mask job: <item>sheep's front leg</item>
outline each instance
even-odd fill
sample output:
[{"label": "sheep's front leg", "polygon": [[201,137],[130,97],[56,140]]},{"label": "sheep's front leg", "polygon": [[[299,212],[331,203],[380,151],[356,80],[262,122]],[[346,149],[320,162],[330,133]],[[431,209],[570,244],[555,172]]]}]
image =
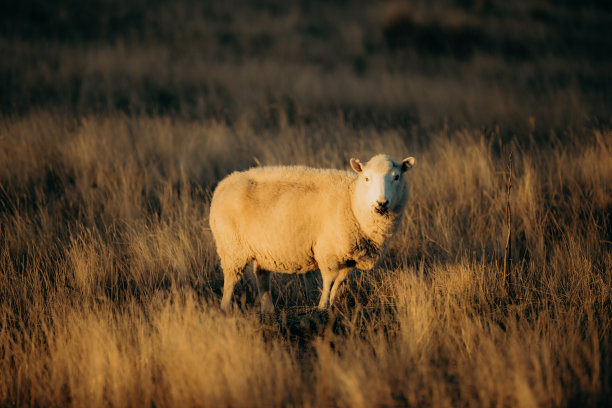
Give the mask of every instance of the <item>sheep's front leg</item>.
[{"label": "sheep's front leg", "polygon": [[329,294],[331,285],[335,276],[329,273],[326,273],[321,270],[323,284],[321,296],[320,301],[318,307],[319,310],[326,310],[328,304]]},{"label": "sheep's front leg", "polygon": [[333,305],[338,288],[349,272],[352,268],[344,268],[346,269],[341,269],[338,273],[338,274],[331,289],[330,298],[329,302],[331,307]]},{"label": "sheep's front leg", "polygon": [[[339,270],[321,269],[323,284],[322,292],[320,301],[318,307],[319,310],[324,310],[328,308],[328,299],[329,301],[329,305],[333,304],[338,288],[342,282],[346,277],[348,273],[352,268],[344,268]],[[329,292],[331,287],[331,293]]]},{"label": "sheep's front leg", "polygon": [[321,268],[321,272],[323,284],[321,296],[320,301],[318,307],[319,310],[326,310],[328,307],[328,302],[330,293],[330,289],[332,284],[338,275],[338,270],[335,269]]}]

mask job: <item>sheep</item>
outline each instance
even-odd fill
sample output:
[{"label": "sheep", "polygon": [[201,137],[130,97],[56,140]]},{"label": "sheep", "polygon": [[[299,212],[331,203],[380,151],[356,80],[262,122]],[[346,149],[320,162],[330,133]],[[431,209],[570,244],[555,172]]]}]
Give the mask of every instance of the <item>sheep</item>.
[{"label": "sheep", "polygon": [[298,166],[257,167],[241,172],[234,172],[220,182],[214,192],[210,207],[209,220],[224,276],[224,282],[221,309],[226,310],[230,307],[233,291],[246,266],[252,262],[263,313],[271,313],[275,310],[270,297],[270,272],[301,273],[320,269],[323,285],[318,309],[323,310],[333,303],[338,287],[352,269],[370,270],[375,266],[399,226],[409,195],[409,188],[403,174],[415,164],[415,158],[409,157],[397,164],[390,156],[381,154],[372,157],[365,165],[352,157],[349,164],[354,172],[331,169],[320,169]]}]

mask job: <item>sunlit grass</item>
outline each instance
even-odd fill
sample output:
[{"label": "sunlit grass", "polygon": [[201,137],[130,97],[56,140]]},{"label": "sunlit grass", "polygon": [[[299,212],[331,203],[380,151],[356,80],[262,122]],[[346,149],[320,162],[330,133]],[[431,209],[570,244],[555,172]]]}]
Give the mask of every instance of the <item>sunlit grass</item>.
[{"label": "sunlit grass", "polygon": [[[466,406],[605,405],[610,398],[610,342],[612,270],[610,210],[612,203],[612,132],[584,128],[579,136],[528,144],[499,142],[499,135],[473,130],[431,132],[426,141],[399,131],[353,130],[337,120],[317,126],[291,125],[256,133],[246,120],[230,126],[213,121],[194,122],[163,117],[92,115],[77,119],[40,113],[16,119],[3,118],[0,127],[0,405],[312,406],[329,405],[346,406],[403,405]],[[235,311],[224,315],[218,309],[222,280],[207,219],[210,196],[217,181],[229,172],[260,164],[303,164],[346,169],[349,156],[366,158],[375,152],[386,152],[398,158],[414,154],[418,164],[407,176],[413,192],[403,224],[380,267],[368,273],[354,272],[343,285],[337,305],[329,314],[316,312],[320,279],[316,274],[273,277],[272,294],[277,312],[272,316],[260,316],[254,283],[248,273],[234,294]],[[514,264],[509,281],[503,278],[502,264],[506,233],[504,172],[509,151],[513,150],[514,174],[511,198]]]}]

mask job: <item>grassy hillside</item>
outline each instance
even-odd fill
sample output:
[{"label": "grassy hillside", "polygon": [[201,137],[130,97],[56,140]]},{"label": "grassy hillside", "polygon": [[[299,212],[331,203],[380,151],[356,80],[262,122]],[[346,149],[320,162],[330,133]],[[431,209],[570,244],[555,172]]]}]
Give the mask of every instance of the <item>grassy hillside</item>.
[{"label": "grassy hillside", "polygon": [[0,46],[3,56],[0,66],[0,106],[4,111],[24,113],[42,107],[80,113],[124,111],[130,113],[168,113],[190,118],[219,117],[232,121],[247,115],[264,127],[277,106],[290,112],[290,120],[324,121],[341,111],[359,125],[425,126],[440,125],[446,120],[452,124],[473,126],[498,125],[524,131],[531,116],[541,131],[560,130],[600,121],[609,123],[612,86],[612,9],[603,1],[519,1],[511,3],[483,0],[391,2],[351,1],[281,1],[247,2],[225,1],[132,1],[96,0],[87,2],[27,0],[0,5]]},{"label": "grassy hillside", "polygon": [[[496,1],[384,2],[356,1],[294,2],[100,1],[82,2],[63,0],[54,3],[27,1],[0,5],[0,310],[0,406],[609,406],[612,401],[612,123],[612,11],[605,1],[517,2],[511,7]],[[342,286],[336,306],[328,313],[316,312],[321,281],[318,273],[273,276],[274,316],[261,316],[251,271],[236,288],[233,313],[218,310],[223,280],[208,225],[209,200],[218,181],[230,172],[258,165],[289,164],[347,168],[350,156],[365,160],[378,152],[416,157],[416,167],[406,175],[412,191],[404,222],[381,265],[371,272],[354,272]],[[512,266],[504,275],[507,203],[512,212]],[[512,158],[512,189],[507,197],[509,154]]]}]

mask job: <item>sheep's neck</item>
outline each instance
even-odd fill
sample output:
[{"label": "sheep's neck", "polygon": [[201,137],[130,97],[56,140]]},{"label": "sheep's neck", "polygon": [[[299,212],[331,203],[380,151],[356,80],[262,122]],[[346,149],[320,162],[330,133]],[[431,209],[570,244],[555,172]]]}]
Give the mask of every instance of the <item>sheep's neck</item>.
[{"label": "sheep's neck", "polygon": [[401,213],[390,212],[384,216],[377,215],[369,208],[365,208],[355,205],[355,199],[353,202],[353,212],[362,232],[374,245],[380,249],[384,247],[388,240],[395,232],[400,219]]}]

